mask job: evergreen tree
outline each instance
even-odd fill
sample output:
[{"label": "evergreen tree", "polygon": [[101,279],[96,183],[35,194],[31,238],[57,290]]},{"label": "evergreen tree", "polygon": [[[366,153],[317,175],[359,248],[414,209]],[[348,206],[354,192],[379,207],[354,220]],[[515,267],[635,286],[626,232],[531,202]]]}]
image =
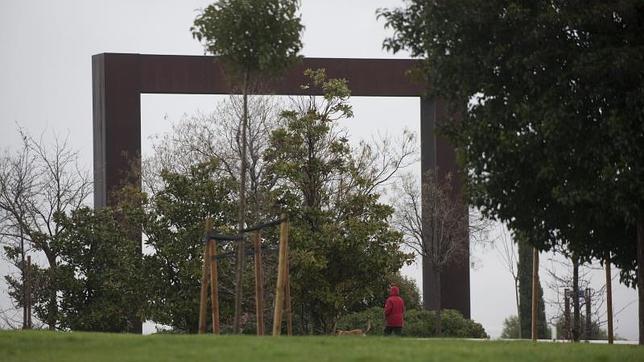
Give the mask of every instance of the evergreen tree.
[{"label": "evergreen tree", "polygon": [[423,76],[431,86],[431,95],[444,97],[454,114],[460,114],[463,121],[450,123],[448,133],[467,172],[471,202],[489,215],[507,223],[512,230],[530,233],[529,240],[542,250],[562,244],[584,262],[593,257],[602,260],[608,256],[621,268],[623,280],[631,284],[638,283],[640,344],[644,344],[644,257],[644,72],[644,7],[640,0],[607,1],[494,1],[471,0],[449,1],[409,0],[403,8],[379,12],[395,32],[383,45],[394,52],[404,49],[421,58]]},{"label": "evergreen tree", "polygon": [[323,98],[310,97],[298,102],[294,109],[284,112],[283,126],[272,133],[271,146],[265,155],[269,168],[278,180],[276,197],[289,213],[291,225],[289,246],[291,250],[291,283],[296,324],[301,333],[330,333],[338,316],[376,306],[381,306],[389,283],[388,277],[396,273],[411,256],[401,253],[402,235],[390,226],[393,208],[380,202],[380,196],[375,190],[376,180],[371,176],[375,174],[370,166],[362,166],[354,157],[347,138],[338,130],[337,120],[352,116],[351,106],[347,103],[350,93],[345,80],[333,79],[327,80],[323,70],[314,71],[308,70],[305,74],[311,78],[312,86],[326,90]]},{"label": "evergreen tree", "polygon": [[[235,189],[234,184],[218,170],[218,162],[212,159],[211,162],[194,165],[189,174],[180,174],[169,172],[162,172],[163,188],[146,203],[146,213],[143,223],[144,233],[146,237],[145,245],[152,252],[143,258],[148,286],[148,303],[147,316],[158,323],[171,326],[178,331],[196,333],[198,329],[200,279],[202,271],[204,222],[209,217],[212,221],[212,227],[223,232],[233,229],[236,206],[233,201]],[[228,258],[223,258],[219,264],[220,286],[229,290],[234,288],[232,266]],[[220,293],[221,313],[225,320],[233,313],[233,296],[229,293]],[[229,253],[234,245],[218,243],[219,254]]]}]

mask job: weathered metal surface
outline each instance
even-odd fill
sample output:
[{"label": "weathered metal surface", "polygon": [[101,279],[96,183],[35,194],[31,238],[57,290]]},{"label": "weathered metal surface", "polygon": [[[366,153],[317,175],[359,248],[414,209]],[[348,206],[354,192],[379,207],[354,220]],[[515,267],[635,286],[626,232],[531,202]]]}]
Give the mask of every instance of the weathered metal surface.
[{"label": "weathered metal surface", "polygon": [[[93,99],[95,208],[111,204],[111,194],[125,183],[140,185],[141,120],[140,97],[141,93],[166,94],[229,94],[235,92],[220,63],[215,57],[202,56],[149,55],[104,53],[92,56],[93,88]],[[325,68],[329,77],[346,79],[354,96],[421,97],[421,168],[423,172],[429,169],[438,170],[439,174],[445,172],[457,172],[453,148],[443,139],[435,135],[434,129],[436,124],[446,117],[444,106],[440,100],[423,98],[425,86],[410,81],[407,73],[418,61],[407,59],[357,59],[335,58],[303,58],[301,62],[281,78],[273,81],[255,92],[268,94],[285,95],[322,94],[318,88],[303,89],[299,86],[307,81],[303,74],[305,69]],[[466,317],[470,317],[469,254],[449,267],[441,279],[442,307],[460,310]],[[424,268],[423,279],[429,282],[432,278],[430,268]],[[461,190],[461,178],[455,177],[455,190]],[[429,300],[428,288],[424,288],[424,299]]]}]

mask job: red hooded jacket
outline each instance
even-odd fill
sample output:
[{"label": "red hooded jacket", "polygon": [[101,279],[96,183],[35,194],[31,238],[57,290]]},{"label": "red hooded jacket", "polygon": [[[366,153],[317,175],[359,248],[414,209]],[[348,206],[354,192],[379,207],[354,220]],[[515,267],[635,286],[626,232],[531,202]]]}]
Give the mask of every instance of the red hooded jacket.
[{"label": "red hooded jacket", "polygon": [[392,286],[390,291],[390,295],[387,299],[385,303],[384,312],[386,320],[386,326],[391,327],[403,327],[404,323],[404,314],[405,308],[403,299],[399,295],[399,287]]}]

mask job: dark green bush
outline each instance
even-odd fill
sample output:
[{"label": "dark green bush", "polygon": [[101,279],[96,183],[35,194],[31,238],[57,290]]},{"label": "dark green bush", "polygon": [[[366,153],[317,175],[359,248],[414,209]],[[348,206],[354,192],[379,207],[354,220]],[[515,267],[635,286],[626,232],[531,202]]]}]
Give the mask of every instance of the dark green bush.
[{"label": "dark green bush", "polygon": [[[443,310],[441,314],[442,316],[442,337],[465,338],[489,338],[481,324],[464,318],[458,311],[452,310]],[[345,330],[366,327],[367,321],[371,321],[371,329],[368,334],[371,335],[383,335],[384,327],[384,320],[383,309],[380,307],[375,307],[364,311],[350,314],[340,317],[337,323],[337,329]],[[405,312],[405,325],[403,329],[403,336],[414,337],[436,337],[435,331],[436,315],[434,311],[429,311],[412,309]]]}]

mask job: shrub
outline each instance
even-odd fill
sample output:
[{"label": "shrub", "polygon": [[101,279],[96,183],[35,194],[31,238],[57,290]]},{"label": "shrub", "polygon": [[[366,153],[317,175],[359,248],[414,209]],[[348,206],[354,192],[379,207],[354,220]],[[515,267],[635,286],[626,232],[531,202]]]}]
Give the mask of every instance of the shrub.
[{"label": "shrub", "polygon": [[384,323],[383,308],[379,307],[374,307],[363,311],[354,313],[343,316],[337,321],[336,329],[346,330],[360,328],[365,329],[368,321],[372,324],[368,335],[384,335]]},{"label": "shrub", "polygon": [[[441,314],[442,316],[442,337],[465,338],[489,338],[481,324],[464,318],[458,311],[452,310],[443,310]],[[371,321],[371,328],[368,335],[383,335],[384,327],[384,321],[383,310],[380,306],[363,311],[342,316],[337,323],[337,329],[346,329],[365,328],[367,321]],[[435,337],[435,330],[436,316],[435,312],[423,310],[412,309],[405,312],[405,325],[403,329],[403,336],[414,337]]]}]

